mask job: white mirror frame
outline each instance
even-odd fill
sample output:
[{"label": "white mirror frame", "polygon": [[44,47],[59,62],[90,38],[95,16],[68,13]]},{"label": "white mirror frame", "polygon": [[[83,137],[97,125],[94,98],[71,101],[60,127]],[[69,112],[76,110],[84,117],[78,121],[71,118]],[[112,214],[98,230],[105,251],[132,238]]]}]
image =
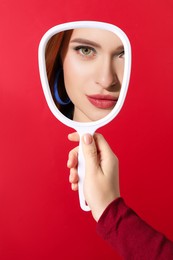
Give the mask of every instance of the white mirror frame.
[{"label": "white mirror frame", "polygon": [[[122,107],[127,93],[130,78],[131,70],[131,46],[128,38],[124,32],[118,27],[112,24],[102,22],[94,21],[76,21],[57,25],[48,30],[43,36],[39,44],[38,57],[40,77],[44,94],[48,105],[51,111],[57,119],[66,125],[74,129],[79,133],[80,137],[85,133],[90,133],[92,134],[99,128],[110,122],[118,114]],[[63,115],[56,106],[51,93],[47,76],[45,56],[45,52],[47,44],[51,37],[60,32],[78,28],[94,28],[107,30],[117,35],[121,40],[124,46],[125,55],[124,74],[119,97],[117,102],[115,106],[109,114],[103,118],[99,120],[91,122],[77,122],[70,119]],[[84,171],[85,169],[84,159],[82,153],[81,146],[79,146],[79,166],[78,170],[79,178],[79,193],[80,205],[82,209],[86,211],[90,210],[88,206],[86,205],[83,192]]]},{"label": "white mirror frame", "polygon": [[[90,132],[92,127],[95,130],[106,124],[112,120],[119,112],[123,105],[126,95],[128,88],[131,70],[131,48],[130,43],[126,35],[121,29],[114,25],[102,22],[90,21],[79,21],[75,22],[71,22],[58,25],[53,27],[46,32],[42,38],[40,42],[39,49],[39,64],[40,76],[43,89],[46,100],[50,109],[56,118],[66,125],[78,131],[81,127],[87,129],[89,128]],[[103,118],[99,120],[91,122],[77,122],[70,119],[65,116],[60,112],[56,106],[51,93],[47,76],[45,57],[45,52],[46,46],[51,37],[56,34],[63,31],[72,29],[76,29],[79,28],[93,28],[104,29],[112,32],[116,34],[121,40],[124,46],[125,56],[124,75],[120,93],[118,100],[115,106],[109,114]]]}]

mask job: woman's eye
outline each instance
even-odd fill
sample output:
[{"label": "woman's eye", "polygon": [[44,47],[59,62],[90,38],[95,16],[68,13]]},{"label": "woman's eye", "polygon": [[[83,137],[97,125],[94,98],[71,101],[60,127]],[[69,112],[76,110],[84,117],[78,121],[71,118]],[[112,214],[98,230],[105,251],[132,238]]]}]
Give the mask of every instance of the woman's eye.
[{"label": "woman's eye", "polygon": [[80,52],[84,55],[89,56],[92,52],[92,50],[90,48],[84,47],[80,49]]},{"label": "woman's eye", "polygon": [[78,53],[84,57],[93,57],[94,56],[96,52],[92,47],[84,46],[79,46],[75,47],[75,49]]},{"label": "woman's eye", "polygon": [[117,56],[120,58],[124,58],[124,54],[125,54],[124,50]]}]

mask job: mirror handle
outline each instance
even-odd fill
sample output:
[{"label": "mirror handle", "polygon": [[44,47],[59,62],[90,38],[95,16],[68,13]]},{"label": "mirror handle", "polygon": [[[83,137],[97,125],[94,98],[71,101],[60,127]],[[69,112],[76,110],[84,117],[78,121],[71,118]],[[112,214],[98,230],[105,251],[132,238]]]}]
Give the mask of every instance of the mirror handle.
[{"label": "mirror handle", "polygon": [[85,161],[82,149],[81,140],[79,143],[78,161],[78,173],[79,179],[78,186],[79,200],[81,209],[85,211],[90,211],[90,209],[85,200],[84,193],[84,186],[85,170]]},{"label": "mirror handle", "polygon": [[84,187],[85,169],[85,160],[84,155],[82,149],[82,144],[81,140],[82,136],[86,133],[90,133],[92,135],[94,134],[98,127],[97,124],[95,126],[83,127],[81,128],[79,127],[75,129],[78,133],[80,137],[79,145],[78,158],[78,173],[79,179],[78,186],[79,200],[81,209],[85,211],[89,211],[91,210],[87,204],[84,195]]}]

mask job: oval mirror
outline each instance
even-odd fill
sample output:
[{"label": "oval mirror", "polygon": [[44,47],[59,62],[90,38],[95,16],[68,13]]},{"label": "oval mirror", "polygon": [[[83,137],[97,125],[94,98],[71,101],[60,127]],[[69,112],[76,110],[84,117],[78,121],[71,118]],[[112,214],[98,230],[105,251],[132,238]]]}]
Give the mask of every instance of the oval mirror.
[{"label": "oval mirror", "polygon": [[[97,129],[110,122],[119,112],[124,102],[126,95],[129,83],[131,68],[131,47],[127,36],[120,28],[114,25],[106,23],[93,21],[78,21],[58,25],[48,30],[43,36],[39,45],[39,68],[41,81],[45,97],[48,105],[54,116],[64,124],[74,129],[79,133],[80,137],[85,133],[89,133],[93,134]],[[85,164],[80,144],[79,142],[79,163],[78,167],[79,181],[79,193],[80,205],[83,210],[90,210],[86,204],[83,192],[83,185],[85,168]]]}]

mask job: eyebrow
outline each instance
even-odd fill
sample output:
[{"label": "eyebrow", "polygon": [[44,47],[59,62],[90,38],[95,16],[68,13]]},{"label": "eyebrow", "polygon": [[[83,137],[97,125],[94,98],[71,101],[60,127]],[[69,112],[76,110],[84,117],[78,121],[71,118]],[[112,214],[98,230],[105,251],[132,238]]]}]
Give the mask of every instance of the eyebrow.
[{"label": "eyebrow", "polygon": [[[76,43],[90,45],[94,47],[101,48],[102,48],[101,45],[93,41],[87,39],[81,38],[76,38],[72,40],[71,39],[70,43]],[[124,49],[123,43],[122,45],[117,46],[116,48],[116,52],[119,51],[125,50]]]},{"label": "eyebrow", "polygon": [[100,47],[102,46],[97,43],[93,41],[87,39],[81,38],[76,38],[72,40],[69,42],[74,43],[87,44],[93,46],[93,47],[102,48]]}]

